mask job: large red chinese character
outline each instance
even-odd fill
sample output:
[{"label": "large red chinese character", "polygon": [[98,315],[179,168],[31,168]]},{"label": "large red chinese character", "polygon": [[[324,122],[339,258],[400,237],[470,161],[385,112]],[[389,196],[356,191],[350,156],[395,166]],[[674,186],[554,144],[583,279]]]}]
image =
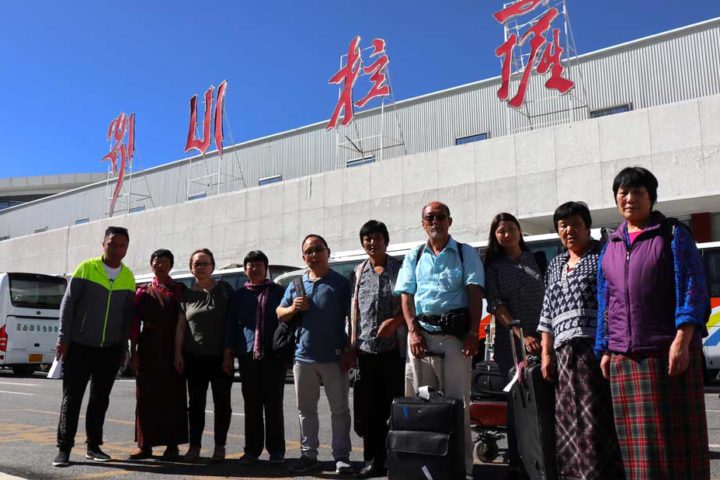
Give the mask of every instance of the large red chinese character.
[{"label": "large red chinese character", "polygon": [[532,40],[530,41],[531,51],[526,68],[523,73],[517,93],[508,103],[511,107],[518,108],[523,104],[525,94],[538,50],[545,44],[546,40],[544,34],[549,28],[552,21],[558,14],[558,10],[552,7],[544,16],[523,35],[518,44],[521,47],[532,34]]},{"label": "large red chinese character", "polygon": [[[522,47],[532,35],[530,42],[531,51],[516,94],[507,104],[518,109],[523,104],[530,77],[539,51],[548,42],[544,35],[550,28],[551,23],[560,14],[556,8],[550,8],[537,22],[524,33],[519,41],[516,34],[511,34],[503,44],[496,49],[496,56],[502,58],[502,65],[501,74],[502,82],[497,94],[500,99],[504,101],[509,98],[509,91],[513,51],[516,46]],[[575,85],[572,81],[562,77],[563,67],[560,60],[563,51],[559,42],[559,29],[553,29],[553,44],[547,45],[537,65],[537,71],[541,74],[551,71],[551,77],[546,81],[545,86],[566,93]],[[541,4],[544,0],[520,0],[493,15],[497,20],[503,23],[517,16],[524,15],[532,11]]]},{"label": "large red chinese character", "polygon": [[373,46],[373,52],[370,56],[370,58],[381,55],[371,66],[362,68],[365,74],[370,75],[370,79],[373,84],[370,90],[365,97],[354,104],[357,106],[362,107],[375,97],[388,96],[390,93],[390,88],[386,81],[385,69],[389,63],[389,59],[385,51],[385,40],[377,38],[372,40]]},{"label": "large red chinese character", "polygon": [[[197,121],[197,95],[193,96],[190,101],[190,124],[185,149],[185,153],[194,148],[203,155],[209,147],[211,142],[210,132],[212,107],[212,94],[215,87],[211,86],[204,94],[205,102],[205,106],[203,122],[203,133],[201,139],[197,139],[195,135],[195,129]],[[222,156],[223,127],[224,98],[227,85],[227,81],[223,81],[218,88],[214,112],[214,134],[215,144],[218,150],[219,155]]]},{"label": "large red chinese character", "polygon": [[[125,170],[127,165],[131,165],[134,152],[134,127],[135,113],[131,114],[129,117],[122,113],[111,122],[108,131],[107,138],[112,144],[110,152],[103,157],[101,161],[109,161],[111,164],[112,173],[117,175],[117,181],[111,201],[109,213],[111,216],[114,211],[117,199],[121,190],[124,179]],[[120,157],[120,165],[119,170],[117,164],[118,154]],[[123,142],[127,132],[127,145]]]},{"label": "large red chinese character", "polygon": [[503,58],[501,73],[502,82],[501,87],[498,91],[497,96],[503,101],[507,100],[509,95],[509,87],[511,72],[512,52],[517,42],[517,37],[513,32],[501,46],[496,49],[496,56]]},{"label": "large red chinese character", "polygon": [[545,84],[546,88],[555,89],[564,94],[574,87],[574,82],[562,77],[563,67],[561,63],[561,55],[564,50],[560,45],[559,40],[559,29],[553,29],[553,42],[546,47],[537,67],[538,73],[543,74],[550,70],[552,74]]},{"label": "large red chinese character", "polygon": [[342,84],[342,91],[326,129],[329,130],[336,127],[338,118],[341,112],[344,112],[341,124],[345,126],[351,122],[353,117],[353,112],[352,89],[360,73],[361,59],[359,44],[361,39],[357,35],[350,43],[348,51],[348,57],[345,65],[334,74],[328,82],[332,84]]},{"label": "large red chinese character", "polygon": [[493,14],[497,21],[503,24],[510,19],[520,15],[524,15],[532,11],[544,1],[542,0],[520,0],[515,3]]}]

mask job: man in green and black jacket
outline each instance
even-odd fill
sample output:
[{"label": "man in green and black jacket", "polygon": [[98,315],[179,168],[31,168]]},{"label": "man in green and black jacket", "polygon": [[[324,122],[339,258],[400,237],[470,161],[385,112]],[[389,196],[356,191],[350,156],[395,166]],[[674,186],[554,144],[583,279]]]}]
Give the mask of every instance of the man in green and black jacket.
[{"label": "man in green and black jacket", "polygon": [[109,404],[109,397],[116,375],[125,355],[133,313],[135,282],[133,274],[122,262],[127,252],[129,241],[128,231],[123,227],[107,227],[103,243],[103,256],[82,261],[72,275],[60,308],[60,326],[56,356],[63,359],[63,394],[57,436],[58,454],[52,464],[56,466],[68,466],[70,452],[73,446],[83,397],[88,381],[90,381],[90,394],[86,416],[87,451],[86,458],[97,461],[107,461],[111,458],[101,450],[104,418]]}]

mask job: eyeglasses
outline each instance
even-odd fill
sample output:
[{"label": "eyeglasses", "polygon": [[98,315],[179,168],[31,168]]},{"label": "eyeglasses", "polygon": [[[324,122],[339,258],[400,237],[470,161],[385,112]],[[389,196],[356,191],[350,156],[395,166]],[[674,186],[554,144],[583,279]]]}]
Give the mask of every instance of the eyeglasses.
[{"label": "eyeglasses", "polygon": [[436,220],[440,222],[446,221],[448,219],[448,215],[444,214],[429,214],[424,216],[423,215],[423,220],[429,223],[431,223]]},{"label": "eyeglasses", "polygon": [[191,265],[195,268],[206,267],[212,266],[212,263],[206,262],[196,262]]},{"label": "eyeglasses", "polygon": [[310,256],[314,254],[318,254],[321,253],[326,250],[326,247],[322,246],[318,246],[314,247],[311,247],[302,252],[306,256]]}]

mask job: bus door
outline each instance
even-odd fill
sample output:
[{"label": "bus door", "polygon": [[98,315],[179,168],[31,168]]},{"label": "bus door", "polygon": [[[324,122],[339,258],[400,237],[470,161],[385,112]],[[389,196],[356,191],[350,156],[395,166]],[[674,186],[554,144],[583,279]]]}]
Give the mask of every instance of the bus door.
[{"label": "bus door", "polygon": [[50,364],[53,359],[59,324],[59,309],[65,290],[67,281],[63,278],[31,273],[8,273],[0,275],[0,299],[2,315],[0,319],[0,364],[18,366],[44,364]]}]

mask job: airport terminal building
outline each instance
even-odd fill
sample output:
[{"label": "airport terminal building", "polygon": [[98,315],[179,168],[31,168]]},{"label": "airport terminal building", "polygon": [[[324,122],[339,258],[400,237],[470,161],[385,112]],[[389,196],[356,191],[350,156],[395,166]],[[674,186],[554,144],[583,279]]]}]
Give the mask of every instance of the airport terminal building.
[{"label": "airport terminal building", "polygon": [[[103,229],[112,224],[128,227],[132,239],[126,262],[137,274],[149,271],[149,254],[157,248],[169,248],[182,260],[196,248],[207,247],[214,251],[219,265],[241,262],[247,250],[263,249],[274,264],[300,265],[300,240],[309,232],[322,234],[335,252],[360,248],[358,230],[371,217],[387,223],[392,243],[421,242],[425,237],[421,225],[421,206],[434,199],[449,204],[454,222],[450,232],[461,241],[470,242],[486,238],[491,218],[502,210],[518,215],[526,233],[552,233],[552,211],[567,200],[584,200],[592,210],[595,226],[619,224],[620,217],[615,208],[611,187],[614,175],[625,166],[638,165],[651,169],[660,182],[658,210],[691,222],[699,241],[720,240],[720,17],[579,56],[570,65],[566,73],[576,84],[577,95],[574,103],[562,97],[533,106],[532,114],[520,115],[496,98],[501,79],[496,77],[402,101],[356,114],[351,132],[366,143],[347,148],[343,131],[326,131],[326,121],[226,147],[221,158],[215,152],[183,159],[132,174],[126,209],[108,217],[109,182],[100,181],[0,210],[0,271],[69,272],[84,258],[99,255]],[[532,78],[528,93],[540,97],[544,81],[538,77]],[[384,145],[382,151],[375,147],[380,137]]]}]

